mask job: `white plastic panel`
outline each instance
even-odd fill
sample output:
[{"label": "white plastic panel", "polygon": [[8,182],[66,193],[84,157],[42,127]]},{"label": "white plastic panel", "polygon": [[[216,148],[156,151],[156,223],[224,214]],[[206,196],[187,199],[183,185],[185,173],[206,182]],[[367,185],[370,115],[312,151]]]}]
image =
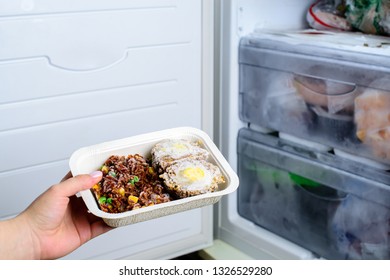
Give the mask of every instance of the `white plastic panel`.
[{"label": "white plastic panel", "polygon": [[[108,11],[101,13],[91,13],[61,14],[54,16],[40,15],[24,17],[0,18],[0,31],[2,38],[2,43],[0,47],[0,71],[1,83],[4,89],[13,87],[12,94],[4,91],[0,98],[0,103],[18,101],[77,92],[140,84],[157,80],[155,75],[159,77],[158,81],[165,80],[173,73],[168,69],[177,69],[177,63],[182,63],[194,50],[191,42],[199,38],[195,32],[199,31],[200,25],[195,30],[188,20],[191,16],[190,3],[183,1],[174,8],[163,8]],[[164,76],[159,76],[167,71]]]},{"label": "white plastic panel", "polygon": [[[48,164],[38,165],[26,168],[13,170],[8,172],[0,172],[1,191],[6,199],[0,205],[0,219],[15,215],[24,209],[44,190],[49,187],[49,186],[59,182],[65,175],[68,169],[68,160],[64,160]],[[16,156],[21,158],[21,154],[17,153]],[[5,148],[1,153],[6,150]]]},{"label": "white plastic panel", "polygon": [[237,18],[237,30],[240,36],[254,31],[254,29],[281,30],[294,30],[299,29],[306,25],[306,13],[313,1],[311,0],[279,0],[275,1],[261,0],[232,0],[238,4],[236,12]]},{"label": "white plastic panel", "polygon": [[[83,245],[81,249],[74,252],[63,259],[116,259],[121,258],[136,259],[140,259],[139,255],[163,245],[169,244],[175,249],[179,250],[174,243],[179,240],[188,238],[188,236],[196,236],[199,238],[198,242],[203,239],[206,233],[201,231],[203,220],[201,208],[181,213],[128,226],[114,229],[108,233],[97,238]],[[183,223],[179,224],[178,221],[183,221],[187,219],[192,223]],[[168,250],[163,254],[168,254]]]},{"label": "white plastic panel", "polygon": [[[38,164],[43,164],[68,158],[73,151],[82,146],[103,142],[112,139],[117,139],[149,131],[156,126],[156,119],[149,117],[155,114],[159,116],[158,121],[162,123],[158,125],[158,128],[168,128],[178,122],[172,121],[178,112],[187,113],[174,103],[154,108],[147,107],[143,108],[130,109],[124,112],[117,112],[90,117],[42,125],[34,127],[3,132],[0,138],[0,146],[9,148],[3,151],[1,155],[8,159],[0,164],[1,171],[9,171],[19,168],[27,167]],[[193,120],[186,120],[196,127],[197,123]],[[14,155],[24,155],[22,157]]]},{"label": "white plastic panel", "polygon": [[137,9],[169,7],[174,8],[177,4],[178,0],[134,0],[130,1],[114,0],[109,1],[101,0],[82,0],[84,1],[72,0],[65,1],[57,0],[2,0],[0,4],[0,16],[32,15],[41,14],[49,14],[49,15],[61,13],[68,13],[72,12],[76,13],[85,12],[121,10],[130,9],[134,10]]},{"label": "white plastic panel", "polygon": [[[51,185],[57,183],[69,171],[68,160],[72,152],[81,147],[116,139],[153,131],[180,126],[202,127],[202,15],[203,3],[197,0],[183,1],[175,0],[75,1],[23,0],[19,1],[5,0],[0,3],[0,93],[0,154],[4,164],[0,164],[0,188],[3,196],[9,198],[0,205],[0,219],[15,215],[22,210],[39,194]],[[140,256],[147,258],[173,257],[211,244],[211,208],[201,208],[170,217],[116,230],[85,245],[66,258],[129,258]]]}]

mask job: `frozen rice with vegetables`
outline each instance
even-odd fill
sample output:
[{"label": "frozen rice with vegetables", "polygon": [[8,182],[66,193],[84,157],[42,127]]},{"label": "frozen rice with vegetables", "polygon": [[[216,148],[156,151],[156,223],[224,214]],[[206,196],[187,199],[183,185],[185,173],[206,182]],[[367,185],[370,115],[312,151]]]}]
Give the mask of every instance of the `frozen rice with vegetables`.
[{"label": "frozen rice with vegetables", "polygon": [[171,201],[172,199],[168,192],[164,188],[158,175],[144,157],[136,154],[134,155],[122,156],[112,155],[105,161],[101,168],[103,175],[102,180],[92,188],[93,192],[101,210],[110,213],[119,213],[144,207]]}]

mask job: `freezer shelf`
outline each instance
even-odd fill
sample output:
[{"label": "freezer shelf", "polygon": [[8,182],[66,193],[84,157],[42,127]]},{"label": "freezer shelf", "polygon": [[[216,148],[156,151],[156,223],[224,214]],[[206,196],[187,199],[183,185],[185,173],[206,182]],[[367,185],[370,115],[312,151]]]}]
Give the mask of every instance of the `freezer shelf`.
[{"label": "freezer shelf", "polygon": [[[383,163],[386,170],[390,165],[390,57],[384,54],[388,49],[389,39],[383,39],[383,45],[377,39],[373,42],[369,40],[362,42],[359,35],[348,37],[348,44],[341,40],[325,44],[316,43],[319,35],[299,34],[295,36],[268,34],[252,34],[242,39],[240,43],[240,120],[325,145],[329,148]],[[328,38],[321,37],[322,40],[333,38],[334,34],[328,34]]]},{"label": "freezer shelf", "polygon": [[[388,173],[337,157],[333,154],[312,151],[272,135],[261,134],[247,129],[241,129],[238,140],[238,174],[240,178],[240,187],[238,191],[238,211],[241,216],[264,228],[301,246],[326,259],[390,259],[389,239],[390,199],[390,177]],[[364,174],[364,177],[357,174]]]}]

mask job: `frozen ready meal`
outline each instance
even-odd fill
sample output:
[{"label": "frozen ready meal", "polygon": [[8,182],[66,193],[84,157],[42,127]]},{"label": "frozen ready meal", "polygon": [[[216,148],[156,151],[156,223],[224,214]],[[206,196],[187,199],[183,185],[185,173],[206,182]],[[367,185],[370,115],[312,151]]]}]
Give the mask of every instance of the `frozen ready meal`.
[{"label": "frozen ready meal", "polygon": [[69,164],[72,175],[87,174],[96,170],[100,170],[104,173],[102,181],[89,190],[81,191],[78,195],[82,197],[89,212],[103,219],[105,223],[112,227],[120,227],[214,204],[220,200],[222,196],[229,194],[236,190],[239,184],[239,180],[236,174],[208,135],[199,129],[188,127],[179,127],[137,135],[81,148],[74,152],[70,158]]},{"label": "frozen ready meal", "polygon": [[207,161],[209,153],[196,142],[183,139],[170,139],[159,142],[155,145],[151,152],[151,158],[147,159],[138,154],[124,156],[112,155],[104,162],[100,169],[103,174],[102,180],[92,188],[93,192],[101,210],[111,213],[118,213],[153,205],[171,201],[177,199],[215,191],[218,189],[218,184],[225,182],[220,170],[217,166]]}]

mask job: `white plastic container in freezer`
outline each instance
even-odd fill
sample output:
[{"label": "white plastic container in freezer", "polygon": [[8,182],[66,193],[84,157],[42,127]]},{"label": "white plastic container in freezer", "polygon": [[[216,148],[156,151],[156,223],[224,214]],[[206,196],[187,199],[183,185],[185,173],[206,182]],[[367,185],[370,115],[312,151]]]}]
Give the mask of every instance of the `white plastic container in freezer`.
[{"label": "white plastic container in freezer", "polygon": [[239,180],[236,174],[210,138],[206,133],[198,129],[187,127],[181,127],[179,128],[169,129],[140,135],[81,148],[74,152],[71,157],[69,163],[72,174],[75,176],[79,174],[87,174],[98,169],[110,155],[120,155],[139,154],[146,158],[150,157],[150,153],[153,146],[160,141],[167,139],[186,139],[200,142],[202,147],[207,150],[210,154],[208,161],[219,167],[225,179],[225,183],[219,185],[219,189],[217,191],[171,201],[121,213],[109,213],[105,212],[100,209],[92,192],[89,190],[79,192],[90,212],[95,215],[102,218],[107,224],[113,227],[123,226],[156,218],[188,210],[213,204],[219,201],[222,196],[230,193],[236,190],[239,184]]}]

